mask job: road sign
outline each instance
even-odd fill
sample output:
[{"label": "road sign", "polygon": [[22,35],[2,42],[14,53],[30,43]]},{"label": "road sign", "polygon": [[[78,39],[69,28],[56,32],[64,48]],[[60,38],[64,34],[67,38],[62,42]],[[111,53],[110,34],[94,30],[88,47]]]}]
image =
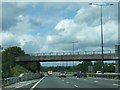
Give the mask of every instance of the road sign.
[{"label": "road sign", "polygon": [[88,66],[88,71],[91,72],[93,71],[93,66]]}]

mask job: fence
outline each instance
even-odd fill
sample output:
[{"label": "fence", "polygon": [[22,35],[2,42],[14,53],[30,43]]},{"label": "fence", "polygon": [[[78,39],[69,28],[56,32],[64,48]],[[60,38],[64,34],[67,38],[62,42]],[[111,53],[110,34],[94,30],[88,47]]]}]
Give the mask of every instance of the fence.
[{"label": "fence", "polygon": [[116,79],[120,79],[120,72],[119,74],[117,73],[111,73],[99,74],[93,74],[89,73],[88,75],[87,73],[88,77],[90,77],[103,78]]},{"label": "fence", "polygon": [[2,86],[4,86],[16,83],[22,81],[24,81],[36,79],[40,78],[44,76],[42,73],[24,73],[22,74],[18,77],[14,77],[6,78],[2,78]]}]

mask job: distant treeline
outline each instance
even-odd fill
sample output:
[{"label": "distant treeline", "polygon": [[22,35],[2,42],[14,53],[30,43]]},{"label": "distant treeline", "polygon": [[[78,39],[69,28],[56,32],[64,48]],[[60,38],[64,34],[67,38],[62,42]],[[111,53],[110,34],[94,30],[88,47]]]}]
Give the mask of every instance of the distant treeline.
[{"label": "distant treeline", "polygon": [[[93,63],[90,61],[83,61],[83,62],[75,66],[63,66],[49,67],[41,67],[41,70],[44,71],[52,70],[56,72],[64,71],[73,72],[80,71],[87,72],[91,72],[95,73],[96,71],[100,71],[104,70],[104,72],[115,72],[116,70],[115,65],[116,67],[115,63],[106,63],[102,64],[102,62],[101,61],[97,61]],[[103,65],[103,69],[102,68]]]}]

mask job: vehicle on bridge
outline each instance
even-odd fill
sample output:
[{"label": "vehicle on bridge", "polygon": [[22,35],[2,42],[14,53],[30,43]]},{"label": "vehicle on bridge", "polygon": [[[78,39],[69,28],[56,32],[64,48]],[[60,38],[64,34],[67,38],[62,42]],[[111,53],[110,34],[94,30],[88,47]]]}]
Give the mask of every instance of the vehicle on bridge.
[{"label": "vehicle on bridge", "polygon": [[52,70],[48,70],[47,73],[48,75],[52,75],[53,73],[53,71]]}]

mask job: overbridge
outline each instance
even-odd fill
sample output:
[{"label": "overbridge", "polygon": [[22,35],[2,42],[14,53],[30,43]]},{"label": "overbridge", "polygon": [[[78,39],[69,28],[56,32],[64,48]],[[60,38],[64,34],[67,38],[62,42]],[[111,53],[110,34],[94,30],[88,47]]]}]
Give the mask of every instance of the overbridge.
[{"label": "overbridge", "polygon": [[[77,52],[57,52],[41,53],[36,53],[32,54],[29,56],[20,57],[16,57],[16,62],[47,62],[51,61],[50,62],[54,61],[58,62],[56,61],[90,61],[88,60],[93,61],[102,60],[102,56],[101,51],[81,51],[83,52],[79,51]],[[118,54],[114,52],[116,51],[107,50],[105,51],[104,52],[104,61],[111,60],[118,60]]]}]

